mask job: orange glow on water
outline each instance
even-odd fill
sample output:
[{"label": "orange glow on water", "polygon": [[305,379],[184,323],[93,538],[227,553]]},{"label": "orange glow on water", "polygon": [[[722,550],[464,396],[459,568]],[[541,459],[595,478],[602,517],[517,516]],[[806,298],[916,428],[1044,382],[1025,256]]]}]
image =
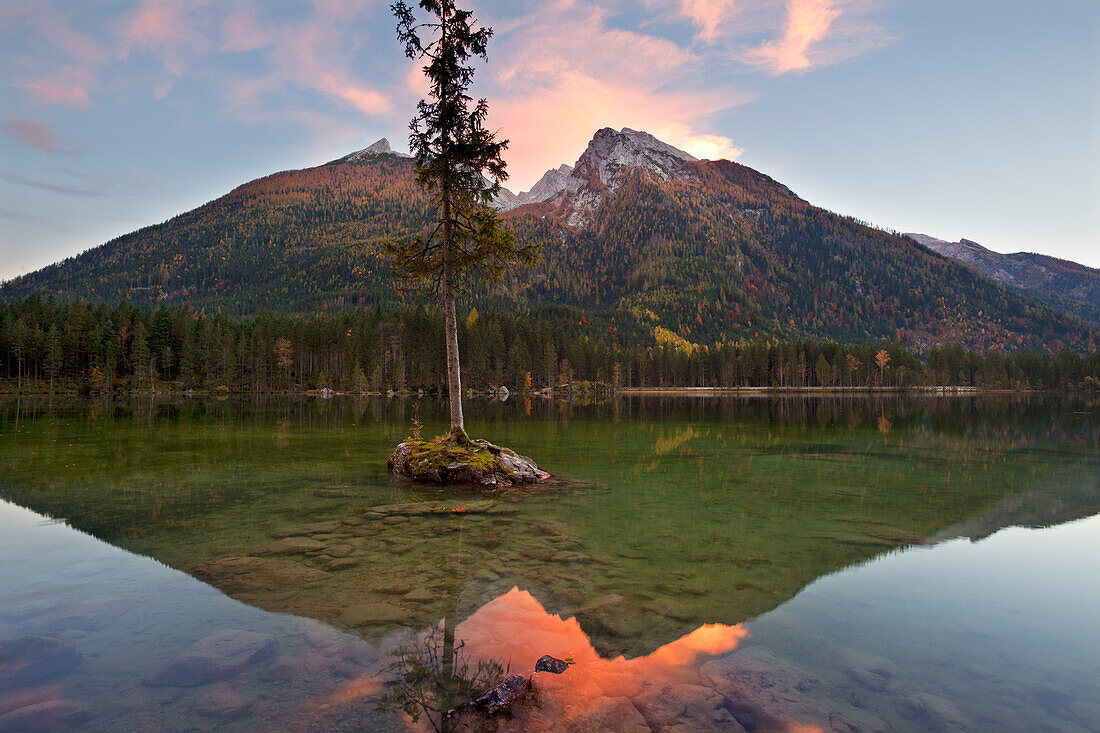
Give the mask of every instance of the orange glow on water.
[{"label": "orange glow on water", "polygon": [[563,659],[572,658],[576,663],[563,675],[540,674],[537,683],[543,702],[560,703],[563,723],[590,715],[614,701],[639,695],[646,687],[692,684],[697,676],[697,664],[709,657],[733,651],[748,633],[741,625],[706,624],[642,657],[604,659],[599,655],[575,618],[565,619],[547,612],[530,593],[515,588],[483,606],[457,627],[456,636],[464,641],[468,652],[479,658],[493,658],[510,665],[514,672],[529,674],[537,658],[547,654]]}]

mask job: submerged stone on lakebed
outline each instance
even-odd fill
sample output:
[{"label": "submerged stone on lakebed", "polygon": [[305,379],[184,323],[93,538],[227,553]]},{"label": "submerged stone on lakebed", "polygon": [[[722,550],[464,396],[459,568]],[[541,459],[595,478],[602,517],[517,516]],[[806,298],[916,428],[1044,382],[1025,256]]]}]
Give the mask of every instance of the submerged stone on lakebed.
[{"label": "submerged stone on lakebed", "polygon": [[538,468],[534,461],[507,448],[497,446],[484,440],[472,440],[459,428],[454,428],[450,434],[429,440],[409,439],[399,444],[388,462],[389,469],[397,476],[421,483],[464,485],[474,485],[486,488],[505,488],[521,484],[534,484],[548,479],[550,474]]}]

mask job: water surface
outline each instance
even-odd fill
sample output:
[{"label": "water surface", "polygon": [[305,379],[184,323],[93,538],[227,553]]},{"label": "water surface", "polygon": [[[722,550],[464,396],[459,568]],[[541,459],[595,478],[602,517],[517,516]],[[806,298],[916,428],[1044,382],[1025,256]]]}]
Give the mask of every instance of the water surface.
[{"label": "water surface", "polygon": [[[559,476],[552,486],[494,496],[395,485],[385,470],[385,456],[418,414],[428,434],[444,429],[442,405],[393,400],[265,403],[7,403],[0,413],[0,558],[0,646],[47,660],[34,679],[0,671],[0,712],[34,720],[23,703],[43,698],[39,719],[60,715],[76,729],[207,728],[399,728],[509,670],[525,674],[543,652],[577,661],[564,676],[540,681],[539,706],[525,706],[508,725],[660,729],[678,722],[690,729],[955,730],[1092,730],[1100,726],[1099,552],[1100,434],[1097,405],[1074,400],[634,397],[596,405],[484,401],[471,404],[470,431],[530,454]],[[260,634],[272,641],[240,670],[190,686],[149,684],[188,647],[225,628]],[[433,682],[424,689],[394,684],[415,661]],[[79,663],[61,671],[48,663],[75,656]]]}]

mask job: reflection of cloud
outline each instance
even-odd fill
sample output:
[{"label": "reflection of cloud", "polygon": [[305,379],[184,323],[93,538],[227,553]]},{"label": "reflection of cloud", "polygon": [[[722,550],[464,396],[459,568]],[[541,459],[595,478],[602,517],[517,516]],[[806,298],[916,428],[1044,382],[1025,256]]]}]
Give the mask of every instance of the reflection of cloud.
[{"label": "reflection of cloud", "polygon": [[32,147],[42,151],[57,154],[71,152],[61,142],[53,131],[46,125],[31,120],[14,118],[5,120],[2,125],[3,135],[18,140]]},{"label": "reflection of cloud", "polygon": [[559,658],[571,658],[577,663],[561,676],[545,675],[540,679],[540,694],[567,701],[561,723],[565,726],[619,700],[639,694],[645,686],[684,683],[684,672],[708,658],[733,651],[748,634],[742,625],[706,624],[642,657],[604,659],[596,651],[576,619],[565,619],[547,612],[530,593],[514,588],[480,608],[456,628],[456,639],[464,640],[468,653],[483,658],[492,658],[507,661],[518,671],[533,668],[534,661],[546,653]]}]

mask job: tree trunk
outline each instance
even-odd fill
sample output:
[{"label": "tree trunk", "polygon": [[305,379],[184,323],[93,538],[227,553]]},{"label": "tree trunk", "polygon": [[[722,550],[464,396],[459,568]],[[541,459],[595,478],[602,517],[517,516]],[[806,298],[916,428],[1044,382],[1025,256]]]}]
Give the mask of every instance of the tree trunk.
[{"label": "tree trunk", "polygon": [[451,424],[452,430],[457,428],[465,432],[462,405],[460,363],[455,306],[454,273],[449,260],[452,240],[450,200],[445,191],[443,198],[443,215],[444,219],[443,234],[443,293],[445,326],[447,376]]}]

